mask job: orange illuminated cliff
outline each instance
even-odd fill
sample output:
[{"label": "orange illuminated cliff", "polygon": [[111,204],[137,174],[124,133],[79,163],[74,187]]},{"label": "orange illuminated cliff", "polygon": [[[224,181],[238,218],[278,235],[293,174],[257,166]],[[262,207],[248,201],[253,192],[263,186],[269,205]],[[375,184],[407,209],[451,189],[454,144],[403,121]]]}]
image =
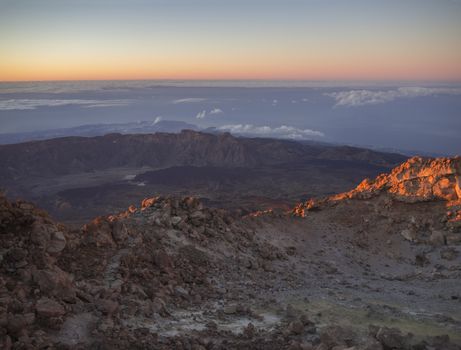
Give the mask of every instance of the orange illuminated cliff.
[{"label": "orange illuminated cliff", "polygon": [[431,158],[413,157],[399,166],[394,168],[389,174],[382,174],[373,180],[367,179],[363,181],[353,190],[321,199],[312,199],[304,203],[299,204],[294,210],[294,215],[304,216],[306,211],[318,209],[328,204],[349,199],[368,199],[383,194],[390,196],[394,200],[413,203],[418,202],[436,200],[446,200],[449,206],[452,210],[450,216],[459,216],[459,210],[455,209],[459,206],[461,199],[461,157],[449,158]]}]

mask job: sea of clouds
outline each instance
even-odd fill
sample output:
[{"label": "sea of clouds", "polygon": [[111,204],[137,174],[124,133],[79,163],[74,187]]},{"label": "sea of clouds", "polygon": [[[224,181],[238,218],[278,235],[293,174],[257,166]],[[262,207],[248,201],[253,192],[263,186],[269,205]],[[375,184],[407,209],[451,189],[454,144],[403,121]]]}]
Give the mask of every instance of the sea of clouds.
[{"label": "sea of clouds", "polygon": [[435,88],[421,87],[399,87],[401,88],[386,90],[351,90],[328,93],[325,95],[332,97],[336,102],[335,106],[358,106],[380,104],[393,101],[402,98],[407,98],[424,97],[434,95],[461,95],[461,88],[447,88],[439,87]]}]

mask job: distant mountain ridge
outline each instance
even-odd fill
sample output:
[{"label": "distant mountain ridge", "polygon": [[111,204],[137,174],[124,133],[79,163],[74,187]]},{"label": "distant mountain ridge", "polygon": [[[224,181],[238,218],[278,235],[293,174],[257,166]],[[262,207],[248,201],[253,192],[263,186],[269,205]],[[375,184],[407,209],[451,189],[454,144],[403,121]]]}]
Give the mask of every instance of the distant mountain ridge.
[{"label": "distant mountain ridge", "polygon": [[200,129],[196,125],[182,121],[166,120],[157,120],[151,121],[139,121],[127,123],[93,124],[83,125],[74,127],[34,131],[30,132],[6,133],[0,133],[0,144],[9,144],[33,141],[72,136],[80,136],[84,137],[101,136],[106,134],[115,133],[129,134],[138,133],[149,133],[162,132],[177,133],[184,129],[195,130]]},{"label": "distant mountain ridge", "polygon": [[228,133],[217,135],[185,130],[178,134],[165,133],[125,135],[115,134],[93,137],[69,137],[0,146],[0,176],[5,180],[33,176],[43,177],[88,172],[115,167],[131,166],[136,167],[148,166],[157,168],[182,166],[256,167],[254,166],[281,164],[292,162],[305,162],[315,159],[361,161],[375,165],[391,167],[406,159],[403,155],[376,152],[370,150],[344,146],[329,146],[299,143],[294,141],[257,138],[237,138]]},{"label": "distant mountain ridge", "polygon": [[427,157],[437,157],[450,156],[450,154],[444,154],[415,150],[395,148],[385,148],[367,144],[339,143],[331,141],[322,141],[319,139],[312,140],[308,139],[295,139],[291,138],[286,135],[277,135],[273,134],[263,135],[256,133],[252,134],[247,132],[243,133],[236,131],[221,129],[218,127],[209,127],[203,128],[191,123],[177,120],[164,120],[158,117],[154,120],[129,122],[125,123],[115,123],[87,124],[73,127],[32,131],[26,132],[4,133],[0,133],[0,145],[20,143],[58,138],[75,136],[82,137],[87,137],[102,136],[113,133],[128,134],[147,134],[160,132],[165,133],[178,133],[184,130],[191,130],[218,135],[228,131],[234,135],[239,137],[254,138],[268,138],[294,140],[301,143],[310,144],[332,146],[347,146],[357,148],[364,148],[384,153],[395,153],[407,156],[413,156],[417,155]]}]

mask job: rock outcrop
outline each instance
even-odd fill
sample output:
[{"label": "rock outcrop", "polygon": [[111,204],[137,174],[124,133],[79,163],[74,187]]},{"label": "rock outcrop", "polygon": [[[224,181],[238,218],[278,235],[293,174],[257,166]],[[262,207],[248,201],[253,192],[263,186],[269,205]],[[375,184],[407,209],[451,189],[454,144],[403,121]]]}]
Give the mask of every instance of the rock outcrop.
[{"label": "rock outcrop", "polygon": [[18,348],[25,347],[30,348],[46,344],[47,340],[41,329],[60,327],[69,306],[76,303],[77,288],[74,283],[72,275],[60,268],[58,261],[62,252],[66,249],[68,230],[61,225],[55,223],[47,214],[30,203],[20,201],[15,203],[9,202],[0,194],[0,326],[7,332],[0,335],[4,348],[8,349],[10,344]]},{"label": "rock outcrop", "polygon": [[448,201],[450,207],[452,207],[457,213],[451,213],[452,218],[457,218],[460,213],[456,210],[461,200],[461,157],[449,158],[431,158],[413,157],[401,165],[395,168],[388,174],[382,174],[373,180],[365,179],[353,190],[321,199],[312,199],[304,203],[299,204],[294,210],[294,214],[300,216],[304,216],[307,211],[318,209],[324,206],[350,199],[369,199],[384,194],[397,201],[412,203],[427,201],[440,200]]},{"label": "rock outcrop", "polygon": [[435,200],[445,200],[449,201],[461,199],[461,157],[453,158],[441,158],[433,159],[429,158],[413,157],[401,165],[393,169],[389,175],[384,174],[373,180],[366,179],[352,191],[342,195],[334,196],[333,199],[352,198],[368,198],[381,192],[384,191],[399,201],[412,202]]}]

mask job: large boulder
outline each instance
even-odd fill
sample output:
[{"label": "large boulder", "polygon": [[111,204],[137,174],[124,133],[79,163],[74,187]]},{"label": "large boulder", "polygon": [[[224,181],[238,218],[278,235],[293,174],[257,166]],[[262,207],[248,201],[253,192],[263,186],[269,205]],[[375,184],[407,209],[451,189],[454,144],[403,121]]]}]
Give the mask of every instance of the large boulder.
[{"label": "large boulder", "polygon": [[382,327],[378,329],[376,335],[376,339],[383,345],[384,349],[406,349],[408,346],[410,337],[403,335],[399,329],[395,328]]},{"label": "large boulder", "polygon": [[83,230],[85,237],[85,241],[98,247],[104,247],[115,248],[116,244],[113,238],[112,231],[113,233],[113,226],[111,222],[107,218],[103,217],[97,217],[92,221],[88,224],[84,225]]},{"label": "large boulder", "polygon": [[33,273],[33,280],[39,287],[42,293],[48,295],[70,300],[75,296],[75,291],[72,278],[68,273],[62,270],[57,266],[53,266],[49,268],[41,270],[35,270]]},{"label": "large boulder", "polygon": [[44,297],[43,297],[37,301],[36,306],[36,311],[38,316],[43,317],[49,318],[54,317],[60,317],[66,314],[65,308],[59,303],[57,301]]},{"label": "large boulder", "polygon": [[50,241],[48,242],[47,251],[48,253],[53,254],[57,254],[61,252],[65,248],[66,244],[66,239],[62,231],[56,231],[52,233],[50,237]]},{"label": "large boulder", "polygon": [[356,343],[356,336],[355,332],[348,328],[343,327],[339,326],[327,326],[321,331],[320,336],[321,343],[326,346],[327,349],[331,349],[335,346],[339,346],[350,347]]}]

